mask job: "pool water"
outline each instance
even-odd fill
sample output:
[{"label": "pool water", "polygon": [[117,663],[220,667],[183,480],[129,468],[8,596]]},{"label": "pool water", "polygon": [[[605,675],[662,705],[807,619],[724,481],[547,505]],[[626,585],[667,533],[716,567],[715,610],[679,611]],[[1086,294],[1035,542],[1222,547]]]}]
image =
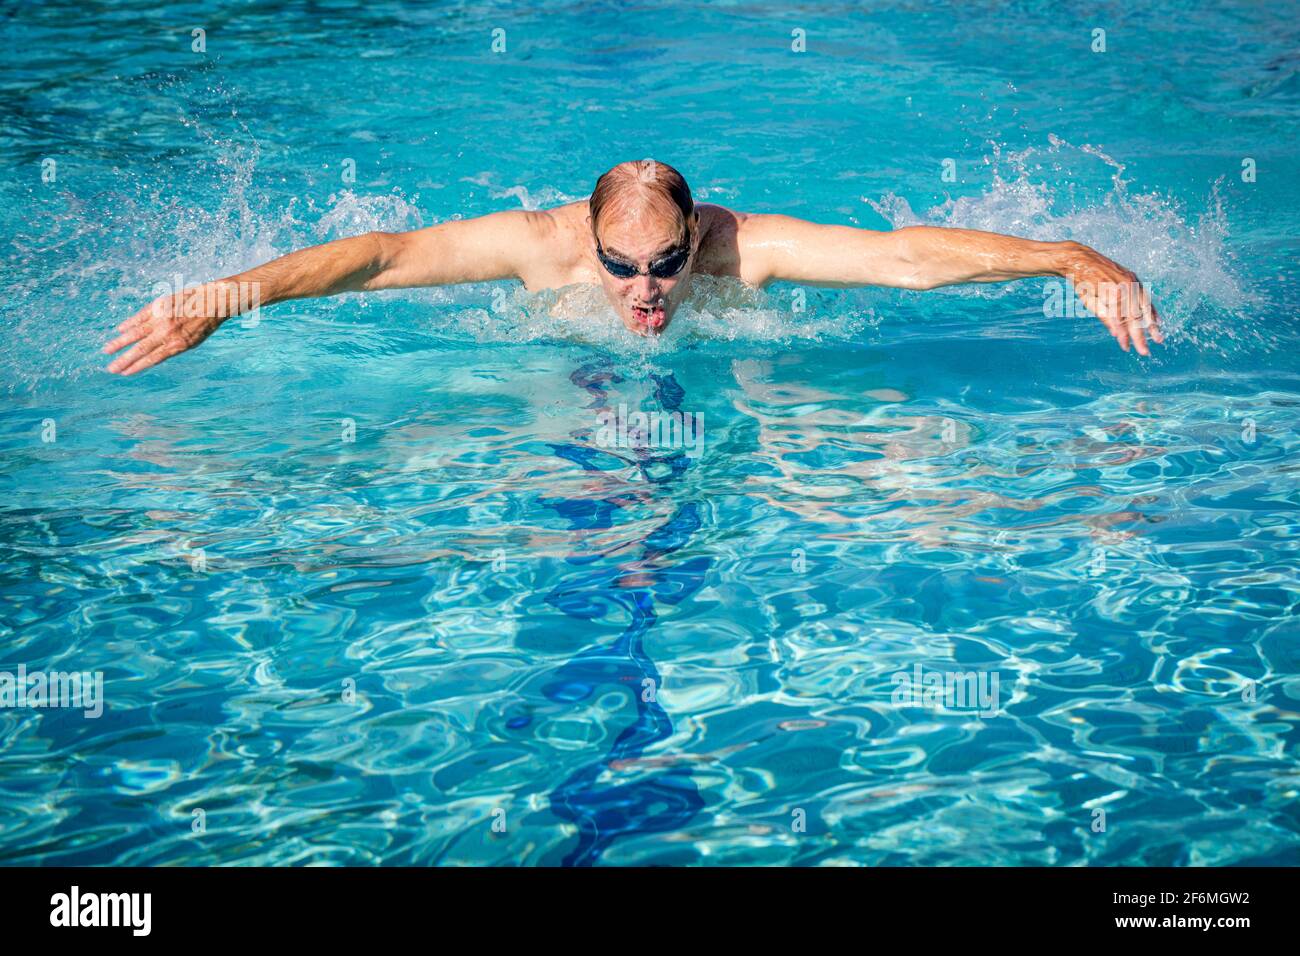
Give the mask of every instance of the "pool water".
[{"label": "pool water", "polygon": [[[100,673],[104,713],[27,705],[0,708],[0,860],[7,864],[414,864],[1189,865],[1300,862],[1300,621],[1297,616],[1300,209],[1300,22],[1293,3],[1106,5],[1086,14],[1028,2],[799,8],[781,4],[491,4],[411,10],[393,3],[202,6],[78,3],[16,6],[2,21],[4,285],[0,345],[0,671]],[[648,155],[679,167],[701,201],[880,229],[922,222],[1083,241],[1134,269],[1151,287],[1168,335],[1148,360],[1120,350],[1095,319],[1044,317],[1045,280],[927,292],[742,287],[706,277],[662,341],[634,339],[588,288],[529,296],[511,285],[476,285],[282,304],[224,327],[200,348],[131,379],[106,375],[99,347],[160,283],[205,281],[328,238],[581,199],[613,162]],[[699,427],[696,448],[646,429],[651,415]]]}]

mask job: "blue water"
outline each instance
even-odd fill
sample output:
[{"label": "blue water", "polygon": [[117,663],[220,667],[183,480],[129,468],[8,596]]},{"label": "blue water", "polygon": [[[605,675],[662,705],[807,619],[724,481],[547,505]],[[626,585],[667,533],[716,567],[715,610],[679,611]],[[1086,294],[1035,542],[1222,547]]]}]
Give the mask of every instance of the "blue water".
[{"label": "blue water", "polygon": [[[1300,862],[1298,515],[1300,19],[1295,3],[1092,5],[1082,12],[1026,3],[838,5],[481,4],[445,9],[314,3],[209,5],[19,4],[0,20],[4,279],[0,350],[0,670],[100,672],[106,710],[0,708],[0,860],[8,864],[1203,864]],[[286,303],[137,378],[110,377],[98,348],[160,281],[202,282],[329,238],[580,199],[614,161],[649,156],[674,164],[703,201],[878,229],[922,222],[1088,242],[1148,281],[1168,332],[1149,360],[1121,351],[1093,318],[1045,319],[1043,281],[929,292],[859,289],[755,292],[707,279],[660,343],[633,339],[586,289],[564,301],[491,284]],[[602,447],[596,418],[617,407],[704,415],[704,450]],[[996,707],[898,698],[899,680],[930,673],[998,678]]]}]

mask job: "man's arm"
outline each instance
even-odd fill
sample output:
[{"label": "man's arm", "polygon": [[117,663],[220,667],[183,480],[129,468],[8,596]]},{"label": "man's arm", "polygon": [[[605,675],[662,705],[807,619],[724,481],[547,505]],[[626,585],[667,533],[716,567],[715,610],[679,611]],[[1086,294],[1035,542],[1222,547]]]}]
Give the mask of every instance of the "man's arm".
[{"label": "man's arm", "polygon": [[537,255],[554,224],[546,212],[507,211],[467,220],[454,220],[425,229],[403,233],[374,232],[299,250],[237,275],[155,299],[118,327],[119,335],[102,349],[107,355],[132,346],[107,366],[110,372],[131,375],[201,343],[227,319],[255,304],[259,307],[293,299],[327,296],[349,291],[366,291],[518,278]]},{"label": "man's arm", "polygon": [[1072,282],[1081,303],[1098,316],[1127,352],[1131,340],[1140,354],[1149,355],[1146,333],[1157,342],[1164,342],[1157,315],[1135,274],[1090,248],[1077,242],[1043,242],[967,229],[913,226],[886,232],[814,223],[782,215],[747,215],[740,220],[737,237],[744,279],[759,285],[778,280],[830,286],[878,285],[921,290],[966,282],[999,282],[1037,276],[1060,276]]}]

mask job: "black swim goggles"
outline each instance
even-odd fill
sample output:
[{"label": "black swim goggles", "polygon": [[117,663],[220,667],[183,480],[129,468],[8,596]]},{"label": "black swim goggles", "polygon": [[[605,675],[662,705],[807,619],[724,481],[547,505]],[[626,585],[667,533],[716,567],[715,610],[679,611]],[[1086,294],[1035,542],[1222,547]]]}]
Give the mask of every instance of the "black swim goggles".
[{"label": "black swim goggles", "polygon": [[[689,258],[691,250],[691,233],[688,226],[685,243],[659,258],[649,263],[646,272],[653,277],[664,279],[677,275],[684,267]],[[630,279],[642,273],[637,265],[618,259],[609,257],[604,251],[598,238],[596,242],[597,255],[603,267],[613,276],[620,279]]]}]

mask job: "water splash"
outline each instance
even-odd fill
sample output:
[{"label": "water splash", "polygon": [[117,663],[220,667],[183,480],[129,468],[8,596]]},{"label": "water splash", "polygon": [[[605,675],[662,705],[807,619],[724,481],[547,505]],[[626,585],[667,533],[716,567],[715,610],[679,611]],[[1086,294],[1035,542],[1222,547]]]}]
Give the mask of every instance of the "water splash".
[{"label": "water splash", "polygon": [[[1092,145],[1077,147],[1051,134],[1048,147],[1031,147],[1003,155],[1000,145],[990,144],[993,185],[980,195],[951,198],[919,215],[905,199],[889,191],[878,200],[861,197],[895,228],[917,225],[934,225],[1006,233],[1042,241],[1071,239],[1089,245],[1137,273],[1150,286],[1165,328],[1203,348],[1225,351],[1225,340],[1267,348],[1267,341],[1251,323],[1250,314],[1261,305],[1260,298],[1241,283],[1226,243],[1230,233],[1218,181],[1210,189],[1207,212],[1195,216],[1175,197],[1133,191],[1124,176],[1126,166]],[[1011,293],[1013,285],[970,285],[940,291],[961,297],[995,297]],[[1094,179],[1097,162],[1109,168],[1110,190],[1100,195],[1072,184]],[[1071,184],[1057,188],[1036,176],[1032,161],[1051,165],[1053,181]]]},{"label": "water splash", "polygon": [[[12,238],[11,272],[18,297],[3,308],[9,317],[1,332],[4,380],[11,395],[101,375],[100,347],[114,326],[148,301],[158,282],[194,283],[231,275],[301,247],[375,230],[404,231],[427,226],[416,196],[397,188],[376,196],[345,189],[331,193],[319,208],[313,198],[279,204],[272,173],[259,171],[263,148],[250,136],[219,138],[194,114],[178,118],[195,139],[193,169],[149,168],[120,176],[112,187],[84,197],[73,188],[32,197],[44,213]],[[921,215],[892,191],[867,202],[894,227],[927,223],[1011,233],[1038,239],[1077,238],[1133,268],[1151,285],[1167,329],[1205,349],[1271,345],[1248,317],[1260,303],[1238,280],[1226,243],[1229,225],[1216,184],[1208,211],[1195,218],[1173,198],[1132,191],[1121,164],[1093,146],[1075,147],[1052,135],[1049,146],[1004,154],[998,144],[989,144],[994,184],[982,194],[951,199]],[[342,341],[355,336],[358,315],[368,313],[386,329],[416,330],[436,344],[580,342],[648,361],[683,349],[744,344],[871,342],[881,318],[877,307],[900,296],[891,290],[804,290],[807,307],[796,310],[791,288],[753,289],[733,279],[699,276],[669,335],[655,341],[630,334],[617,322],[598,287],[577,286],[533,295],[516,286],[482,284],[365,296],[345,295],[300,306],[297,322],[325,319],[315,336]],[[489,173],[467,180],[487,187],[493,199],[515,199],[528,210],[574,199],[554,187],[499,186]],[[1101,163],[1109,169],[1110,189],[1098,198],[1073,187],[1053,187],[1035,171],[1046,162],[1055,170],[1052,181],[1088,181],[1088,174],[1070,175],[1072,165]],[[302,333],[268,323],[256,332],[266,348],[287,347]],[[963,286],[938,293],[969,299],[1010,295],[1012,286]],[[207,90],[224,110],[230,97],[218,84]],[[942,312],[953,300],[938,298],[920,307]],[[215,363],[218,346],[207,345],[204,362]],[[216,196],[215,204],[194,197]]]}]

